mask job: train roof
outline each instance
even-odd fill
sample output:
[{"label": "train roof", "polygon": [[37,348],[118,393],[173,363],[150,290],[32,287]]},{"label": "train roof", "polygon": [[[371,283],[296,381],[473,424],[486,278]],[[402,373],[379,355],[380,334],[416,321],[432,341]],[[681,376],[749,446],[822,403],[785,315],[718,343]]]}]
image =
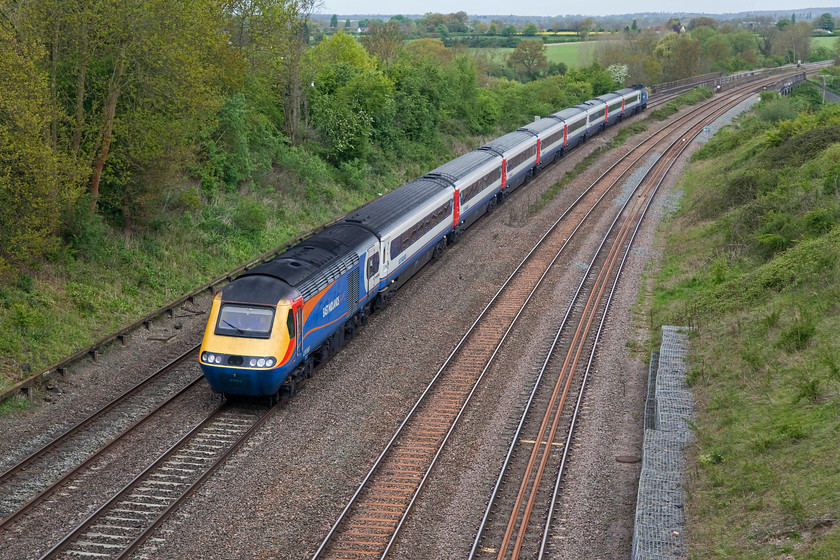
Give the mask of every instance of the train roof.
[{"label": "train roof", "polygon": [[643,86],[632,86],[634,87],[629,87],[621,89],[615,92],[616,93],[623,96],[629,95],[637,92],[641,89],[643,89]]},{"label": "train roof", "polygon": [[231,285],[253,277],[270,278],[277,284],[277,279],[298,290],[306,301],[319,292],[342,275],[359,264],[359,254],[376,242],[376,237],[365,229],[351,224],[337,223],[304,240],[267,262],[263,263],[240,275]]},{"label": "train roof", "polygon": [[616,93],[607,93],[596,98],[592,101],[600,101],[606,103],[608,103],[617,99],[620,99],[622,96]]},{"label": "train roof", "polygon": [[579,117],[580,115],[585,114],[584,110],[578,107],[573,107],[562,110],[551,115],[554,117],[565,121],[567,120],[571,120],[575,117]]},{"label": "train roof", "polygon": [[440,177],[453,183],[473,173],[478,169],[494,162],[500,165],[501,161],[498,155],[491,152],[480,150],[475,150],[448,162],[428,173],[425,177],[430,178]]},{"label": "train roof", "polygon": [[538,134],[552,128],[562,124],[562,119],[553,115],[548,117],[542,118],[520,128],[519,130],[526,130],[536,134]]},{"label": "train roof", "polygon": [[592,108],[597,108],[606,104],[605,102],[598,99],[592,99],[575,106],[575,108],[578,108],[584,111],[588,111],[594,109]]},{"label": "train roof", "polygon": [[521,146],[529,140],[536,142],[536,135],[530,131],[524,130],[517,130],[490,141],[478,149],[480,150],[494,152],[501,155],[509,151],[514,148]]},{"label": "train roof", "polygon": [[240,276],[221,289],[222,301],[276,306],[279,301],[295,299],[297,291],[286,283],[268,275],[255,275],[251,276]]},{"label": "train roof", "polygon": [[441,178],[424,176],[406,184],[364,206],[345,217],[341,223],[355,224],[366,229],[379,236],[388,233],[391,226],[402,222],[414,211],[429,204],[429,202],[439,198],[442,193],[452,188],[448,181]]}]

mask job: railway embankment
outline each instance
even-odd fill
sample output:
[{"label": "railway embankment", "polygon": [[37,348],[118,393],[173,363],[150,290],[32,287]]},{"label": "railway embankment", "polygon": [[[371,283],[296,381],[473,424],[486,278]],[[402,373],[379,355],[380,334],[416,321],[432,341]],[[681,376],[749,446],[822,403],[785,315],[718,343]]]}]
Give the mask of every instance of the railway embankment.
[{"label": "railway embankment", "polygon": [[840,425],[840,345],[836,336],[840,319],[840,107],[822,104],[820,90],[805,84],[786,98],[766,93],[752,111],[718,133],[696,153],[682,180],[685,196],[680,210],[662,227],[665,252],[652,280],[651,325],[684,324],[694,326],[686,382],[696,403],[695,439],[687,448],[685,519],[685,550],[688,557],[728,558],[835,558],[840,546],[840,497],[835,490],[840,482],[840,465],[837,436]]}]

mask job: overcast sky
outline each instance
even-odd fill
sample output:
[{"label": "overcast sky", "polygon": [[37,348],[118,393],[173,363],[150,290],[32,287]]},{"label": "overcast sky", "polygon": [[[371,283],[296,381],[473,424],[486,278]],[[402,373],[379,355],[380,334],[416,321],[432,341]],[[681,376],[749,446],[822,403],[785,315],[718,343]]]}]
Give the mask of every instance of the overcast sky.
[{"label": "overcast sky", "polygon": [[471,15],[507,15],[556,16],[580,14],[594,16],[640,12],[662,12],[673,13],[680,11],[711,14],[756,11],[773,11],[786,12],[814,7],[814,2],[794,0],[684,0],[677,2],[670,0],[650,0],[645,2],[633,3],[622,0],[603,0],[599,2],[563,2],[544,0],[532,0],[528,2],[514,2],[498,0],[404,0],[397,2],[393,0],[323,0],[323,7],[317,11],[322,14],[424,14],[429,12],[448,13],[464,11]]}]

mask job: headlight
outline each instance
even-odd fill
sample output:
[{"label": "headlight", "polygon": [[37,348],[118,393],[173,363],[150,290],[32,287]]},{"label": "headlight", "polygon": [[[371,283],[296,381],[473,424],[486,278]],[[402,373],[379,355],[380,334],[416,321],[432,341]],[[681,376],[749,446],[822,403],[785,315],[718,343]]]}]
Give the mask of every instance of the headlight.
[{"label": "headlight", "polygon": [[224,363],[235,367],[270,368],[276,365],[277,361],[274,357],[262,357],[256,356],[250,357],[230,356],[226,354],[216,354],[209,352],[204,352],[200,355],[202,361],[209,364],[220,364]]}]

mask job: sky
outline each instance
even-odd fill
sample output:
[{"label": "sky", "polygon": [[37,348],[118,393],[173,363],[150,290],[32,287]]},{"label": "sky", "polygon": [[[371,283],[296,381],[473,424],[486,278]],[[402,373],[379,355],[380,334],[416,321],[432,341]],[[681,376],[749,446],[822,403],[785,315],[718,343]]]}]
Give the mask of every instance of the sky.
[{"label": "sky", "polygon": [[533,0],[529,2],[515,2],[495,0],[322,0],[323,7],[315,11],[321,14],[339,14],[343,15],[362,14],[424,14],[429,12],[448,13],[464,11],[471,15],[494,15],[555,16],[580,14],[591,16],[598,16],[639,12],[692,12],[709,14],[754,11],[770,11],[789,12],[833,4],[835,0],[817,0],[816,4],[812,1],[790,0],[683,0],[676,2],[672,0],[652,0],[635,4],[622,0],[602,0],[598,2],[563,2],[544,0]]}]

